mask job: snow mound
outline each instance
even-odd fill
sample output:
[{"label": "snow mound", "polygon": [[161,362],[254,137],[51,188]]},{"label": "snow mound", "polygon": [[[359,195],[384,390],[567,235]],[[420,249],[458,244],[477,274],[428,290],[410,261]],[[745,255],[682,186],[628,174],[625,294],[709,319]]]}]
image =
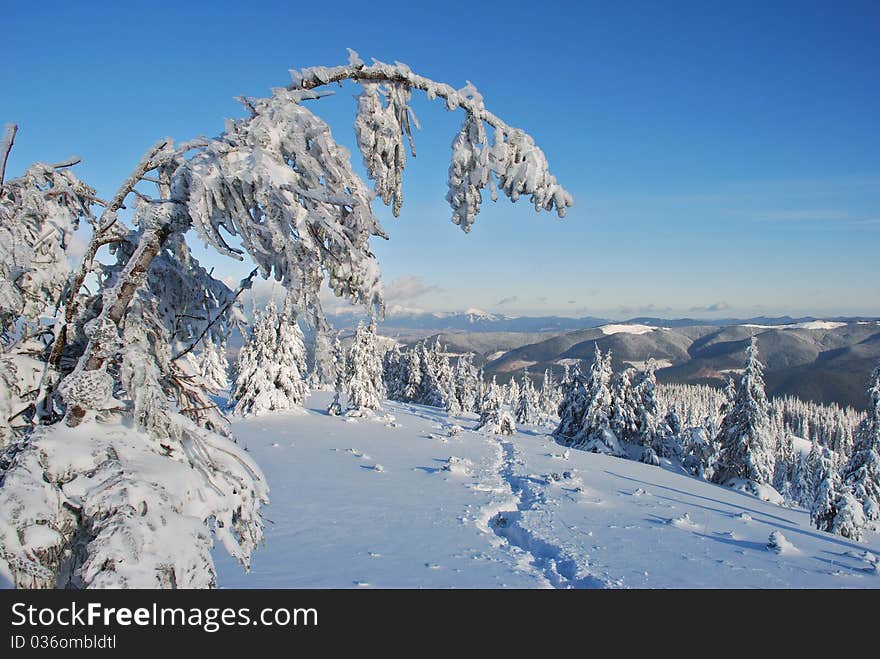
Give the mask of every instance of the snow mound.
[{"label": "snow mound", "polygon": [[690,517],[689,513],[685,512],[684,514],[676,518],[669,519],[667,523],[670,525],[680,529],[691,530],[699,527]]},{"label": "snow mound", "polygon": [[469,476],[473,463],[468,459],[455,456],[450,456],[443,465],[440,470],[458,475]]},{"label": "snow mound", "polygon": [[731,479],[724,484],[737,491],[754,496],[763,501],[767,501],[777,505],[784,505],[785,499],[771,485],[759,484],[753,481],[745,479]]},{"label": "snow mound", "polygon": [[775,530],[770,534],[767,545],[768,550],[776,552],[778,554],[796,554],[801,552],[778,530]]}]

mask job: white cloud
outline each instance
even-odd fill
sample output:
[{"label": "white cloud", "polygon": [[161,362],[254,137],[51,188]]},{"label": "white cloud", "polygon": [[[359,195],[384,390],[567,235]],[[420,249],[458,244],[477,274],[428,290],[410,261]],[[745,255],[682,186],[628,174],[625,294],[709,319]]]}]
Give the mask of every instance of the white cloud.
[{"label": "white cloud", "polygon": [[414,275],[405,275],[394,280],[385,288],[384,295],[386,302],[391,303],[415,299],[431,292],[441,291],[439,287],[432,285],[426,285],[421,277]]},{"label": "white cloud", "polygon": [[690,308],[690,312],[717,312],[727,310],[731,307],[727,302],[723,301],[719,301],[708,305],[702,306],[694,306]]}]

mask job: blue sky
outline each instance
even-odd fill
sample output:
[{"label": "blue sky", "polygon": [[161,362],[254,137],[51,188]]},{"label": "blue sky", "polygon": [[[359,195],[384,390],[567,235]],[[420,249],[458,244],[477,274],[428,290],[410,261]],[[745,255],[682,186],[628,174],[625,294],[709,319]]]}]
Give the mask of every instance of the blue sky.
[{"label": "blue sky", "polygon": [[[428,310],[482,309],[510,314],[635,316],[880,315],[880,132],[876,126],[880,110],[880,6],[875,2],[588,3],[446,2],[427,7],[405,2],[13,3],[5,8],[0,77],[0,121],[21,124],[9,171],[15,175],[33,160],[55,161],[76,153],[84,158],[79,175],[108,196],[156,138],[219,134],[225,117],[241,115],[234,95],[258,96],[289,81],[288,68],[343,63],[349,46],[366,58],[405,61],[419,73],[459,86],[471,79],[496,114],[531,133],[576,201],[565,220],[534,212],[527,203],[487,202],[470,236],[451,224],[444,200],[449,146],[462,117],[421,99],[414,106],[424,129],[415,136],[418,155],[405,172],[405,203],[400,219],[376,206],[391,241],[375,244],[392,304]],[[338,140],[353,148],[354,86],[311,107],[329,121]],[[204,258],[237,279],[247,268],[208,253]]]}]

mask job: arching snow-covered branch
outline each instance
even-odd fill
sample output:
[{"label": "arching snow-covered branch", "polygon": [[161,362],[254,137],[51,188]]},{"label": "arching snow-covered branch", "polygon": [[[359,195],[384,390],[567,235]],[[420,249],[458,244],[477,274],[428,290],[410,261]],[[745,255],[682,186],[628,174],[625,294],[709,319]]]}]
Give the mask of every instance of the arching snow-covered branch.
[{"label": "arching snow-covered branch", "polygon": [[[561,218],[574,200],[551,173],[544,153],[523,130],[510,126],[496,115],[486,109],[481,95],[470,82],[460,90],[416,74],[405,64],[375,61],[367,66],[354,51],[350,51],[349,64],[335,67],[314,67],[291,71],[293,81],[288,90],[310,90],[346,80],[358,82],[364,87],[358,102],[358,114],[355,125],[358,141],[370,178],[374,180],[377,193],[397,216],[402,202],[401,173],[405,165],[404,136],[415,156],[409,122],[414,116],[408,104],[412,90],[421,90],[430,99],[443,98],[448,110],[462,109],[466,114],[461,130],[453,140],[447,199],[453,211],[452,220],[466,232],[470,230],[479,211],[483,188],[489,186],[493,201],[497,199],[495,184],[514,202],[524,195],[529,196],[536,210],[555,210]],[[488,138],[486,125],[493,129],[492,139]]]}]

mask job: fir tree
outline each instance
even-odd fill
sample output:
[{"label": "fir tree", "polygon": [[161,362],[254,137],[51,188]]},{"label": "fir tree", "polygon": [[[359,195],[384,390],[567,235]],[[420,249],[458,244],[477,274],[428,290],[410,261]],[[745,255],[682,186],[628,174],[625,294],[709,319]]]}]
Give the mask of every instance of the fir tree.
[{"label": "fir tree", "polygon": [[305,380],[306,370],[306,352],[302,332],[298,324],[295,312],[290,305],[286,304],[283,312],[278,320],[275,345],[274,383],[276,390],[276,398],[273,409],[294,409],[304,406],[307,391]]},{"label": "fir tree", "polygon": [[461,411],[472,412],[476,411],[477,403],[477,398],[480,394],[479,389],[479,375],[473,363],[473,353],[468,353],[459,357],[458,361],[455,368],[455,390]]},{"label": "fir tree", "polygon": [[585,410],[577,433],[571,441],[572,446],[594,452],[606,453],[617,456],[625,455],[618,439],[611,428],[612,400],[610,382],[612,374],[610,350],[604,358],[596,344],[594,360],[590,372],[590,377],[585,386]]},{"label": "fir tree", "polygon": [[333,342],[330,337],[328,329],[320,323],[315,332],[313,350],[313,367],[309,377],[309,388],[315,390],[325,390],[334,388],[336,378],[336,364],[334,356]]},{"label": "fir tree", "polygon": [[486,431],[493,434],[508,435],[514,434],[516,430],[514,419],[508,411],[502,407],[502,402],[499,389],[495,384],[493,378],[493,383],[487,390],[481,404],[481,411],[477,429]]},{"label": "fir tree", "polygon": [[568,372],[562,386],[562,398],[558,407],[559,423],[553,434],[557,441],[565,445],[570,445],[580,430],[587,405],[586,381],[581,371],[578,363]]},{"label": "fir tree", "polygon": [[839,510],[838,506],[840,495],[840,481],[830,451],[826,449],[822,449],[816,464],[816,471],[813,475],[813,482],[816,483],[815,498],[810,513],[811,521],[818,530],[832,532],[835,518]]},{"label": "fir tree", "polygon": [[333,360],[335,375],[334,392],[334,397],[328,407],[327,411],[329,415],[337,416],[342,413],[341,397],[346,393],[346,376],[348,368],[346,355],[338,335],[334,338],[333,347]]},{"label": "fir tree", "polygon": [[421,390],[422,358],[421,346],[412,346],[406,352],[402,361],[402,400],[406,402],[417,402]]},{"label": "fir tree", "polygon": [[402,400],[403,389],[405,384],[403,373],[404,364],[402,355],[399,345],[395,344],[392,348],[386,351],[383,358],[383,381],[385,389],[385,395],[390,400],[398,401]]},{"label": "fir tree", "polygon": [[724,419],[719,433],[720,453],[713,481],[724,484],[732,479],[742,479],[759,484],[770,484],[773,478],[774,462],[774,446],[768,427],[768,407],[763,378],[763,366],[759,360],[756,337],[752,337],[748,348],[746,365],[735,394],[734,400]]},{"label": "fir tree", "polygon": [[635,369],[627,368],[614,378],[612,390],[612,407],[611,428],[617,437],[622,441],[628,442],[633,440],[637,433],[637,404],[635,392],[632,383],[632,377]]},{"label": "fir tree", "polygon": [[211,390],[216,392],[225,390],[229,385],[228,373],[229,367],[226,351],[226,343],[224,338],[216,345],[212,339],[209,332],[203,340],[203,348],[201,353],[200,372],[206,384]]},{"label": "fir tree", "polygon": [[520,387],[515,378],[512,375],[505,389],[504,402],[513,408],[518,404],[520,393]]},{"label": "fir tree", "polygon": [[843,482],[852,489],[853,496],[862,503],[865,518],[872,522],[880,519],[880,365],[871,372],[866,392],[868,400],[867,415],[858,432],[858,441],[854,448],[852,456],[843,472]]},{"label": "fir tree", "polygon": [[255,311],[253,325],[239,354],[236,369],[236,378],[230,400],[234,407],[234,413],[238,415],[256,415],[275,409],[276,400],[275,385],[275,354],[277,350],[277,334],[278,314],[274,303],[270,302],[263,311]]},{"label": "fir tree", "polygon": [[251,335],[239,354],[236,380],[231,398],[237,415],[257,415],[269,411],[301,408],[305,401],[306,389],[303,374],[305,367],[305,349],[301,332],[289,307],[279,316],[274,303],[270,302],[262,313],[255,314],[254,325]]},{"label": "fir tree", "polygon": [[652,359],[647,362],[634,387],[634,413],[636,425],[634,434],[636,443],[645,448],[653,448],[658,433],[659,413],[657,402],[655,397],[656,383],[656,362]]},{"label": "fir tree", "polygon": [[535,421],[537,402],[537,396],[527,370],[525,369],[520,388],[519,398],[516,405],[515,414],[515,422],[522,425],[530,424]]},{"label": "fir tree", "polygon": [[375,319],[368,324],[359,323],[348,357],[348,409],[357,412],[380,409],[384,392],[382,379],[383,369],[377,341]]},{"label": "fir tree", "polygon": [[545,369],[539,396],[538,406],[540,413],[540,422],[545,422],[555,416],[561,399],[559,389],[553,379],[551,369]]}]

